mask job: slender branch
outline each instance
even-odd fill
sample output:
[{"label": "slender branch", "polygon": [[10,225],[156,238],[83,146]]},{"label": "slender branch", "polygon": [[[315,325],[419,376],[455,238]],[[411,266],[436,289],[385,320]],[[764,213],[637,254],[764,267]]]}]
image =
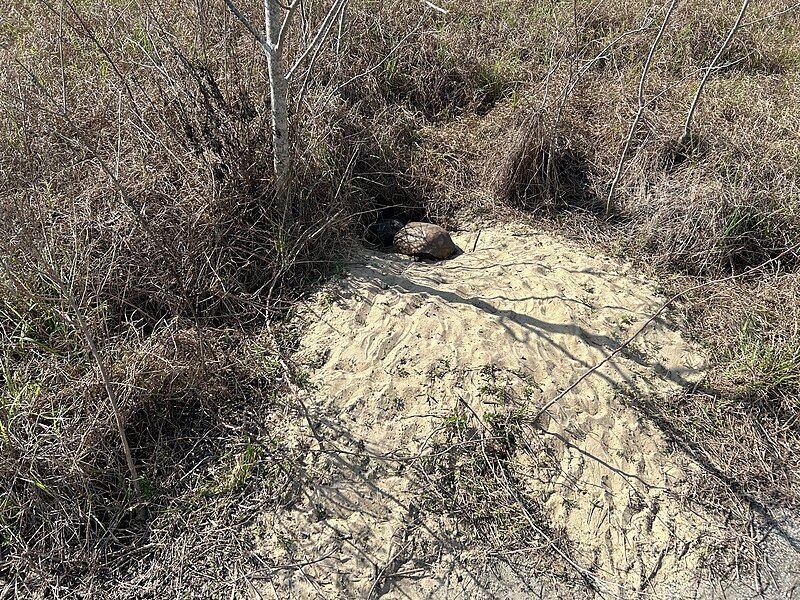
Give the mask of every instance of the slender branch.
[{"label": "slender branch", "polygon": [[[519,492],[517,488],[508,477],[506,465],[500,462],[496,462],[490,458],[486,450],[486,440],[495,439],[483,420],[463,398],[459,397],[459,402],[471,413],[477,428],[480,441],[481,450],[486,464],[491,471],[496,482],[501,485],[506,492],[513,497],[530,527],[545,540],[555,553],[559,555],[563,560],[584,578],[587,583],[592,584],[602,583],[614,587],[611,583],[599,577],[573,560],[566,549],[561,548],[551,536],[535,522],[527,507],[528,502]],[[617,583],[617,587],[622,587]]]},{"label": "slender branch", "polygon": [[[555,120],[556,124],[560,122],[568,100],[573,91],[586,73],[597,63],[605,58],[607,53],[620,42],[630,36],[636,35],[645,31],[650,27],[652,21],[649,17],[645,17],[640,26],[636,29],[625,31],[610,42],[598,53],[581,67],[577,71],[575,76],[567,86],[563,90]],[[554,48],[551,53],[551,66],[544,80],[544,93],[541,106],[543,109],[546,104],[548,96],[547,87],[548,89],[550,77],[557,71],[558,67],[555,61]]]},{"label": "slender branch", "polygon": [[734,35],[739,28],[751,0],[744,0],[737,18],[716,55],[707,69],[697,89],[689,110],[684,127],[683,134],[681,139],[685,142],[689,140],[691,136],[691,122],[701,95],[704,88],[715,66],[724,53],[727,49]]},{"label": "slender branch", "polygon": [[311,52],[316,52],[318,46],[321,46],[330,30],[333,22],[338,15],[341,8],[346,4],[348,0],[335,0],[325,17],[317,33],[310,43],[286,74],[286,79],[289,81],[297,69]]},{"label": "slender branch", "polygon": [[638,108],[623,146],[622,152],[618,162],[616,172],[610,186],[606,202],[606,214],[610,212],[612,199],[617,185],[621,177],[625,159],[632,140],[642,115],[647,105],[645,98],[645,87],[648,74],[655,55],[656,49],[665,31],[670,18],[677,4],[678,0],[672,0],[665,15],[660,28],[652,44],[643,68],[639,83],[637,100]]},{"label": "slender branch", "polygon": [[279,53],[282,53],[287,33],[292,19],[297,9],[303,0],[295,0],[289,7],[285,16],[279,32],[277,45]]},{"label": "slender branch", "polygon": [[98,366],[103,383],[113,411],[118,432],[128,468],[130,472],[136,494],[141,495],[139,479],[125,430],[125,426],[117,397],[108,372],[98,350],[80,309],[71,292],[59,278],[55,281],[66,297],[76,317],[78,325],[94,360]]},{"label": "slender branch", "polygon": [[[294,380],[292,371],[282,353],[278,339],[274,333],[271,324],[271,317],[269,313],[274,292],[282,273],[279,271],[274,275],[268,291],[266,302],[267,310],[265,316],[265,323],[268,335],[276,358],[281,368],[281,373],[283,382],[300,407],[304,418],[311,434],[317,442],[321,451],[324,447],[324,443],[314,424],[307,404],[303,399],[298,386],[294,384]],[[299,254],[302,244],[298,244],[297,250],[297,254]]]},{"label": "slender branch", "polygon": [[58,41],[58,49],[60,68],[61,77],[62,107],[65,115],[67,112],[67,102],[66,75],[63,48],[63,34],[64,12],[64,0],[62,0],[59,7]]},{"label": "slender branch", "polygon": [[716,285],[743,278],[751,274],[762,270],[769,265],[780,261],[783,257],[800,249],[800,244],[795,244],[774,257],[741,273],[735,274],[719,279],[708,281],[692,286],[677,293],[664,302],[635,332],[611,353],[585,372],[569,386],[553,398],[538,411],[532,421],[537,421],[547,410],[558,402],[583,381],[610,361],[629,345],[672,304],[681,298],[693,292],[709,286]]},{"label": "slender branch", "polygon": [[[61,28],[65,22],[75,33],[84,36],[90,40],[103,55],[111,69],[124,87],[127,95],[130,100],[132,109],[143,122],[142,116],[129,82],[130,78],[125,76],[121,71],[113,57],[104,44],[100,42],[94,30],[81,15],[74,4],[69,0],[62,0],[59,10],[48,0],[37,0],[42,4],[54,15],[59,17]],[[73,15],[81,25],[82,30],[63,18],[63,8],[64,4],[68,7]],[[15,59],[15,62],[19,63],[19,61]]]},{"label": "slender branch", "polygon": [[[66,300],[75,316],[77,326],[89,351],[98,367],[103,384],[114,414],[116,425],[126,461],[132,480],[137,499],[141,498],[141,489],[137,471],[125,430],[124,422],[117,397],[111,379],[74,295],[71,290],[40,250],[32,246],[39,259],[38,271],[55,283],[62,297]],[[15,278],[15,272],[5,259],[2,263],[4,269],[11,278]]]},{"label": "slender branch", "polygon": [[744,23],[740,25],[740,29],[751,26],[758,23],[778,17],[796,10],[800,7],[800,1],[786,8],[769,14],[763,17]]},{"label": "slender branch", "polygon": [[384,56],[382,60],[367,70],[350,78],[333,89],[329,93],[325,98],[326,103],[330,97],[337,93],[356,80],[366,76],[377,70],[391,58],[402,46],[407,40],[419,30],[420,26],[419,23],[416,28],[412,30],[408,33]]},{"label": "slender branch", "polygon": [[237,7],[232,0],[224,0],[229,9],[234,15],[248,30],[252,34],[262,47],[267,54],[270,50],[270,46],[264,35],[263,35]]},{"label": "slender branch", "polygon": [[[314,65],[321,49],[323,48],[323,43],[318,43],[309,61],[308,67],[306,70],[306,75],[303,81],[300,92],[298,96],[301,102],[304,97],[310,79],[312,75]],[[343,2],[340,7],[339,12],[342,16],[344,13],[345,3]],[[331,30],[333,23],[333,19],[328,29]]]},{"label": "slender branch", "polygon": [[336,50],[337,62],[339,58],[342,37],[343,35],[344,23],[346,11],[342,10],[340,13],[338,27]]},{"label": "slender branch", "polygon": [[438,5],[428,0],[422,0],[423,3],[429,7],[445,15],[449,14],[449,11]]}]

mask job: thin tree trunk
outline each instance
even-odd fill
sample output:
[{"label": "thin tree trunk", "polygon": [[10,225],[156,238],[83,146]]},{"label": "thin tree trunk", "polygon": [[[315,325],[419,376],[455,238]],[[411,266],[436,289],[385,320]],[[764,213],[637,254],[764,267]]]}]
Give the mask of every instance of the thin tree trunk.
[{"label": "thin tree trunk", "polygon": [[[223,0],[235,16],[258,41],[267,58],[271,101],[271,119],[273,138],[273,162],[278,193],[282,196],[287,192],[291,176],[291,159],[289,141],[288,96],[288,83],[297,69],[307,56],[312,55],[312,63],[331,29],[331,25],[344,9],[348,0],[334,0],[313,40],[307,46],[291,69],[287,70],[283,55],[283,50],[286,37],[292,18],[298,8],[303,9],[303,0],[294,0],[287,6],[282,6],[279,0],[264,0],[265,35],[261,33],[238,8],[233,0]],[[285,8],[285,16],[281,16]]]},{"label": "thin tree trunk", "polygon": [[288,134],[288,83],[286,77],[286,68],[283,60],[281,43],[279,45],[282,22],[280,6],[278,0],[264,0],[265,18],[267,42],[264,48],[267,57],[271,100],[271,114],[273,141],[274,166],[277,186],[279,193],[284,193],[288,186],[290,174],[290,158]]}]

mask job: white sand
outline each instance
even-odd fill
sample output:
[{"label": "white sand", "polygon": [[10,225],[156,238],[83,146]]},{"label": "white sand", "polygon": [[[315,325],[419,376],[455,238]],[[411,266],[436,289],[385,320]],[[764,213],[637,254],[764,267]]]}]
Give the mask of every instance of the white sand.
[{"label": "white sand", "polygon": [[[348,277],[327,287],[307,313],[308,327],[297,361],[309,364],[317,389],[304,393],[330,449],[346,451],[316,455],[305,467],[315,480],[298,506],[265,516],[262,552],[278,564],[294,565],[279,572],[268,588],[275,597],[386,598],[580,597],[582,592],[547,574],[576,574],[545,546],[498,559],[486,554],[485,544],[469,538],[454,521],[442,515],[418,513],[424,486],[404,463],[367,457],[394,453],[406,456],[429,451],[443,424],[464,403],[478,416],[512,410],[530,415],[612,351],[665,301],[629,268],[544,234],[485,231],[453,236],[465,253],[448,261],[415,263],[403,256],[358,250]],[[683,455],[671,451],[660,432],[631,407],[631,398],[671,393],[703,376],[704,358],[669,322],[668,315],[657,320],[633,345],[591,376],[548,411],[539,428],[527,422],[524,441],[509,462],[528,497],[537,501],[537,517],[550,531],[563,533],[571,559],[596,577],[594,583],[609,595],[628,596],[641,589],[658,597],[677,597],[696,588],[703,559],[715,537],[716,525],[679,500],[692,464]],[[289,431],[286,437],[308,445],[309,436]],[[536,552],[547,561],[532,560]]]}]

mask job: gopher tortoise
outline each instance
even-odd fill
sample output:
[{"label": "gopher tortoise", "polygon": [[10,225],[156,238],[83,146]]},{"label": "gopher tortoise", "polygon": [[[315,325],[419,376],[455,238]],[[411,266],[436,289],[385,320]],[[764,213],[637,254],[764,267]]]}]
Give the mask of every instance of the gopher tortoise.
[{"label": "gopher tortoise", "polygon": [[394,236],[394,244],[397,251],[416,258],[431,257],[444,260],[459,250],[446,230],[434,224],[418,222],[409,222]]}]

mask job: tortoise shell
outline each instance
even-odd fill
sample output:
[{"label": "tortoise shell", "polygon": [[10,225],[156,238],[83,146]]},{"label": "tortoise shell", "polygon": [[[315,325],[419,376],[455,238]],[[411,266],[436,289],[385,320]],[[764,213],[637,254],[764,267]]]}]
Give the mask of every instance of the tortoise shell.
[{"label": "tortoise shell", "polygon": [[394,244],[397,251],[403,254],[419,257],[428,255],[438,259],[444,259],[456,252],[457,248],[447,231],[440,227],[430,223],[410,222],[401,229],[394,237]]}]

